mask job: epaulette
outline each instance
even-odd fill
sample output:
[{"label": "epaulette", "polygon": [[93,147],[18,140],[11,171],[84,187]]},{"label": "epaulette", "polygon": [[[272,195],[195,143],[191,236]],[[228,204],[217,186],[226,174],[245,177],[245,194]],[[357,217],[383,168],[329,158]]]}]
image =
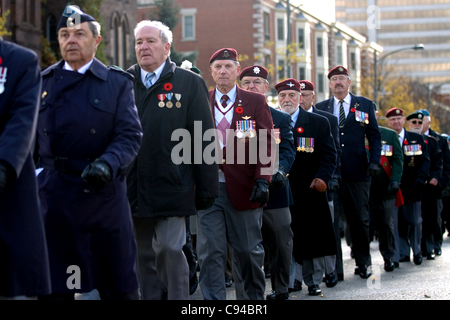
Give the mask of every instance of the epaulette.
[{"label": "epaulette", "polygon": [[106,67],[110,70],[112,70],[118,72],[127,76],[132,80],[134,80],[134,76],[130,73],[126,71],[118,66],[114,65],[110,65]]}]

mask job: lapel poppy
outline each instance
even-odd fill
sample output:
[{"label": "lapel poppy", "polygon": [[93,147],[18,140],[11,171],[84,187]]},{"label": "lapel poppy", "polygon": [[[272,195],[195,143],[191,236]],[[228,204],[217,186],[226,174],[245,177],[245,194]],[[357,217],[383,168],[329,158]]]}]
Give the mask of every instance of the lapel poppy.
[{"label": "lapel poppy", "polygon": [[301,127],[298,127],[297,130],[298,133],[301,133],[305,130]]},{"label": "lapel poppy", "polygon": [[351,108],[350,111],[354,113],[355,112],[355,108]]},{"label": "lapel poppy", "polygon": [[236,113],[241,114],[243,113],[243,108],[241,107],[237,107],[236,109]]},{"label": "lapel poppy", "polygon": [[408,141],[405,139],[403,144],[406,145],[408,145]]},{"label": "lapel poppy", "polygon": [[164,84],[164,88],[167,92],[168,91],[172,90],[173,86],[171,83],[166,83]]}]

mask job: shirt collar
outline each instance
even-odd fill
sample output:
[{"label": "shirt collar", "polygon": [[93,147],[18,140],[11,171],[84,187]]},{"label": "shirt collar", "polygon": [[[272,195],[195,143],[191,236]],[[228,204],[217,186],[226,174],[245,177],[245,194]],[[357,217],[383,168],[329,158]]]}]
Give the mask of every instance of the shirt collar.
[{"label": "shirt collar", "polygon": [[[231,101],[233,102],[236,100],[236,96],[237,92],[236,85],[227,93],[226,94]],[[218,104],[220,104],[222,97],[224,94],[221,92],[216,88],[215,93],[215,98],[217,102],[218,100]]]},{"label": "shirt collar", "polygon": [[398,137],[402,139],[400,140],[404,140],[405,133],[405,129],[403,127],[402,130],[398,135],[400,136]]},{"label": "shirt collar", "polygon": [[[346,97],[343,99],[346,104],[350,105],[351,101],[351,97],[349,93],[348,93]],[[334,104],[335,106],[339,104],[340,103],[340,99],[339,101],[335,96],[334,98]]]},{"label": "shirt collar", "polygon": [[[85,74],[85,72],[89,69],[93,62],[93,60],[92,60],[77,70],[76,71],[77,72],[81,74]],[[69,64],[65,61],[63,69],[71,71],[75,71]]]},{"label": "shirt collar", "polygon": [[[163,70],[166,63],[165,61],[163,64],[154,71],[153,71],[155,74],[152,79],[152,82],[153,84],[157,82],[161,75]],[[149,72],[146,71],[141,68],[141,80],[144,85],[146,82],[146,77]]]},{"label": "shirt collar", "polygon": [[293,122],[291,123],[292,127],[294,127],[299,115],[300,110],[298,110],[302,107],[298,106],[300,107],[291,115],[291,118]]}]

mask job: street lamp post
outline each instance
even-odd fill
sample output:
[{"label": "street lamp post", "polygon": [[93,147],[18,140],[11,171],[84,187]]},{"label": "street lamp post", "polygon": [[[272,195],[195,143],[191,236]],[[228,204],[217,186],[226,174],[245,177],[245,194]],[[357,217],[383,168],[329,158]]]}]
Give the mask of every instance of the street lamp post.
[{"label": "street lamp post", "polygon": [[414,50],[424,50],[424,45],[422,44],[418,44],[411,47],[407,47],[398,49],[390,52],[383,56],[379,59],[377,59],[377,51],[374,51],[374,98],[373,100],[376,105],[378,105],[378,81],[377,76],[378,78],[377,71],[378,63],[382,61],[391,55],[397,53],[401,51]]}]

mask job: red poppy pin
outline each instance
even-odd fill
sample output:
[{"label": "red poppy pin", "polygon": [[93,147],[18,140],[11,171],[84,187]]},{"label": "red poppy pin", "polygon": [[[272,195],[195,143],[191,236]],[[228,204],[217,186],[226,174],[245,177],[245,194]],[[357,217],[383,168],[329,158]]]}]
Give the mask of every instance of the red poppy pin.
[{"label": "red poppy pin", "polygon": [[1,65],[3,61],[1,57],[0,58],[0,65]]},{"label": "red poppy pin", "polygon": [[350,110],[351,112],[355,112],[355,108],[351,108]]},{"label": "red poppy pin", "polygon": [[406,145],[408,145],[408,141],[405,139],[403,144]]},{"label": "red poppy pin", "polygon": [[425,143],[428,144],[428,140],[425,140]]},{"label": "red poppy pin", "polygon": [[243,112],[243,108],[242,107],[238,107],[237,106],[236,111],[238,114],[242,114]]},{"label": "red poppy pin", "polygon": [[164,88],[167,92],[168,91],[172,90],[173,86],[171,83],[168,83],[164,84]]},{"label": "red poppy pin", "polygon": [[303,128],[302,127],[298,127],[297,130],[298,133],[302,133],[303,132]]}]

